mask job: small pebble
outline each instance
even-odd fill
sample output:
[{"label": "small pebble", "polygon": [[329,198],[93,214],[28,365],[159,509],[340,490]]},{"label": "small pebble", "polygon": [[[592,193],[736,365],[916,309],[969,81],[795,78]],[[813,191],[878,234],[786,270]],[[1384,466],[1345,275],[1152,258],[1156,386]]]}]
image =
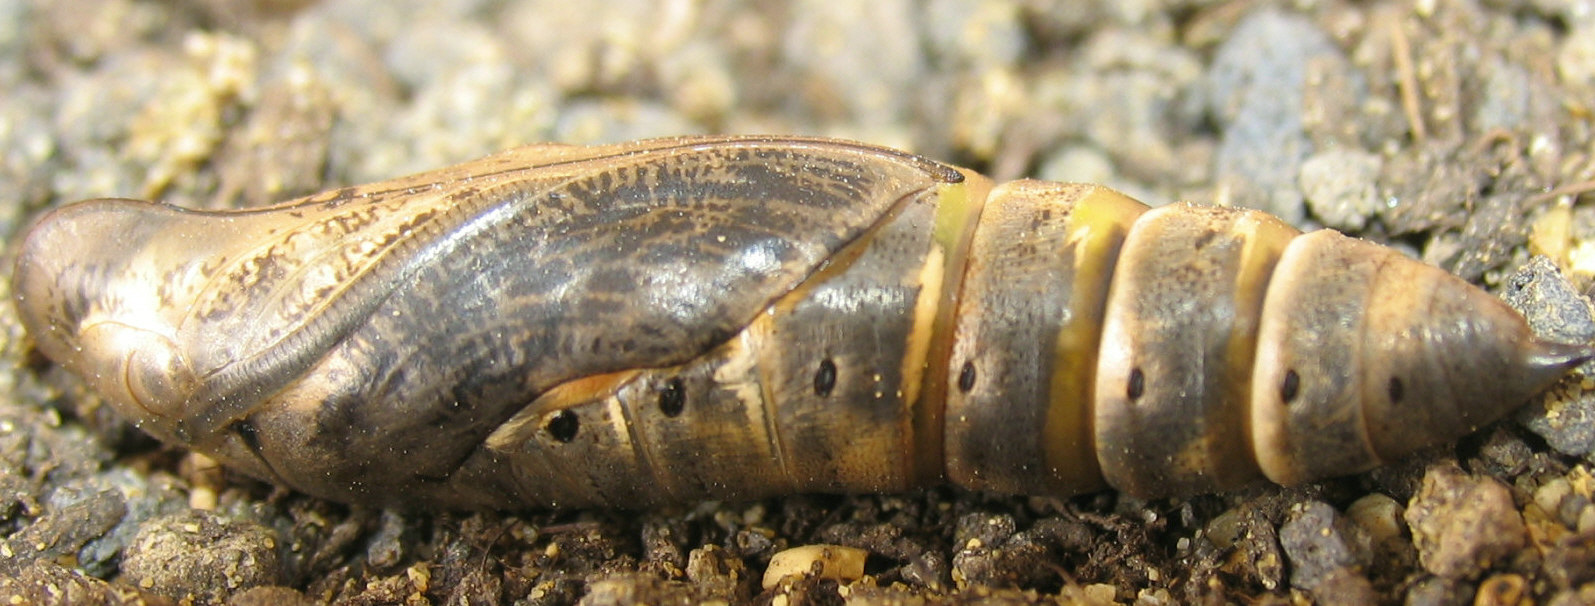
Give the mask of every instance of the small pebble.
[{"label": "small pebble", "polygon": [[1289,519],[1279,529],[1279,539],[1291,564],[1290,580],[1293,586],[1305,589],[1322,601],[1334,596],[1338,599],[1357,598],[1370,601],[1373,597],[1372,587],[1359,571],[1372,559],[1369,540],[1356,525],[1352,524],[1331,506],[1320,501],[1310,501],[1293,507]]},{"label": "small pebble", "polygon": [[278,550],[281,543],[275,530],[249,522],[232,521],[210,513],[196,510],[154,519],[142,525],[125,553],[122,569],[125,578],[152,592],[174,598],[214,602],[256,586],[281,584],[284,580]]},{"label": "small pebble", "polygon": [[[1508,304],[1522,312],[1537,335],[1559,342],[1584,343],[1595,341],[1595,311],[1549,260],[1539,256],[1510,276],[1503,298]],[[1516,417],[1522,425],[1541,437],[1554,449],[1567,455],[1595,457],[1595,390],[1562,395],[1553,390],[1550,395],[1519,412]]]},{"label": "small pebble", "polygon": [[846,584],[862,577],[868,552],[861,549],[836,545],[807,545],[788,549],[777,553],[772,557],[761,584],[766,589],[776,586],[785,578],[813,573],[819,578],[833,579]]},{"label": "small pebble", "polygon": [[1355,232],[1363,230],[1370,218],[1376,215],[1381,205],[1376,182],[1383,162],[1378,156],[1368,152],[1343,149],[1332,149],[1315,153],[1304,160],[1300,168],[1299,181],[1308,206],[1315,217],[1328,227]]},{"label": "small pebble", "polygon": [[1302,114],[1307,66],[1314,61],[1345,61],[1340,51],[1310,19],[1266,9],[1251,12],[1238,23],[1229,37],[1216,51],[1206,84],[1210,113],[1225,127],[1215,159],[1215,180],[1225,201],[1270,212],[1292,224],[1301,225],[1305,214],[1302,192],[1298,183],[1302,162],[1312,151],[1312,144],[1306,134]]},{"label": "small pebble", "polygon": [[1453,464],[1436,464],[1429,469],[1419,493],[1413,498],[1404,517],[1411,528],[1421,565],[1433,574],[1449,578],[1472,578],[1517,554],[1527,542],[1527,530],[1506,486],[1494,478],[1470,476]]}]

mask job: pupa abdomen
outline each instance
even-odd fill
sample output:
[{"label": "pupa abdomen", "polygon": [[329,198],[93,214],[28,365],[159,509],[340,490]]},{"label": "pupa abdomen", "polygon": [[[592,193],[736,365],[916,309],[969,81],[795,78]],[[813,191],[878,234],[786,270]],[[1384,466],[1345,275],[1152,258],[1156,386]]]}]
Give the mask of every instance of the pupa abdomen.
[{"label": "pupa abdomen", "polygon": [[422,175],[330,192],[258,210],[214,213],[122,200],[89,201],[51,213],[28,232],[13,280],[19,311],[42,352],[77,373],[146,430],[283,485],[342,501],[450,507],[633,506],[707,498],[749,498],[781,493],[898,491],[946,479],[972,489],[1064,495],[1110,487],[1143,496],[1222,490],[1262,477],[1286,483],[1360,471],[1428,444],[1454,439],[1517,406],[1589,355],[1588,348],[1537,342],[1513,310],[1465,282],[1385,248],[1327,231],[1304,234],[1260,212],[1180,204],[1154,210],[1097,186],[1023,181],[995,187],[981,176],[901,152],[821,138],[703,137],[588,147],[535,145]]}]

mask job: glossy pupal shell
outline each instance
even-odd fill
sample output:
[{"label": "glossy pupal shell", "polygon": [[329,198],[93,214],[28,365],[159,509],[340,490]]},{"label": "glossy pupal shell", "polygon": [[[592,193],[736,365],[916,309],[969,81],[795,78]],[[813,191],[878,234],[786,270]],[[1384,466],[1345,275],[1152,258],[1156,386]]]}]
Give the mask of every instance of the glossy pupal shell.
[{"label": "glossy pupal shell", "polygon": [[13,282],[21,317],[43,353],[81,376],[142,428],[252,474],[313,494],[350,502],[437,507],[620,506],[804,492],[898,491],[946,479],[978,490],[1062,495],[1112,486],[1142,496],[1221,490],[1263,477],[1286,483],[1354,472],[1468,432],[1520,404],[1590,354],[1586,348],[1536,342],[1515,312],[1473,286],[1387,249],[1329,232],[1303,234],[1259,212],[1185,205],[1153,209],[1096,186],[1022,181],[994,188],[981,176],[897,151],[820,138],[704,137],[588,147],[545,145],[513,150],[460,166],[247,211],[199,212],[127,200],[89,200],[43,217],[24,239]]}]

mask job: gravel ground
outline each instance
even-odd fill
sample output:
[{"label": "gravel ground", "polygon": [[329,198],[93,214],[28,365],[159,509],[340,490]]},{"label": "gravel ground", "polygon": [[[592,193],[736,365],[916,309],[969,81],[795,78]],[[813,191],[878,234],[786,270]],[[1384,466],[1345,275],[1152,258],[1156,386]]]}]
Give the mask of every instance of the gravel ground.
[{"label": "gravel ground", "polygon": [[[1153,203],[1184,199],[1261,207],[1301,226],[1330,226],[1394,245],[1504,294],[1544,333],[1571,340],[1595,340],[1586,292],[1595,269],[1595,208],[1575,204],[1595,186],[1590,100],[1595,98],[1595,2],[1588,0],[1259,1],[985,2],[976,0],[618,1],[589,6],[567,1],[0,0],[0,232],[12,236],[43,208],[85,197],[146,197],[194,207],[244,207],[457,162],[526,141],[583,143],[705,132],[829,134],[901,147],[996,175],[1104,182]],[[1564,604],[1595,603],[1595,382],[1572,380],[1519,416],[1413,462],[1318,485],[1146,502],[1108,492],[1063,500],[974,494],[943,487],[903,495],[811,496],[641,512],[585,511],[461,514],[376,511],[318,501],[228,474],[140,435],[32,349],[9,306],[0,306],[0,603],[491,604],[950,602]],[[789,578],[766,590],[760,581],[776,552],[816,543],[864,549],[862,579]]]}]

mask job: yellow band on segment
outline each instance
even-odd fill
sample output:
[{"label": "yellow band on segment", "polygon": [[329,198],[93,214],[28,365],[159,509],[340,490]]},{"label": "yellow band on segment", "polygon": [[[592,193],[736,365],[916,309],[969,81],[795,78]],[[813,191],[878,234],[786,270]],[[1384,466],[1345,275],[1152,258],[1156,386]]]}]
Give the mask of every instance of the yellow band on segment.
[{"label": "yellow band on segment", "polygon": [[[1259,325],[1266,291],[1275,267],[1289,242],[1302,232],[1274,217],[1255,211],[1236,221],[1234,228],[1236,232],[1245,234],[1245,244],[1236,273],[1234,312],[1236,323],[1226,346],[1226,359],[1230,364],[1223,389],[1227,391],[1224,401],[1250,408]],[[1239,433],[1249,441],[1252,437],[1251,414],[1247,412],[1238,417],[1245,426]]]},{"label": "yellow band on segment", "polygon": [[1094,387],[1103,317],[1115,264],[1130,226],[1148,207],[1110,189],[1092,186],[1075,201],[1071,212],[1065,246],[1073,249],[1074,263],[1069,315],[1058,332],[1049,389],[1050,402],[1044,429],[1045,460],[1060,488],[1071,492],[1103,484],[1094,437]]},{"label": "yellow band on segment", "polygon": [[943,417],[949,379],[947,369],[952,353],[959,293],[976,225],[993,184],[987,177],[959,168],[965,179],[958,183],[944,183],[938,186],[938,202],[933,235],[933,247],[940,252],[941,268],[940,283],[935,290],[926,289],[921,292],[921,304],[916,307],[916,317],[923,310],[927,295],[936,295],[933,318],[928,332],[923,329],[921,317],[917,317],[904,367],[905,402],[913,408],[913,432],[916,476],[925,481],[939,481],[945,474]]}]

